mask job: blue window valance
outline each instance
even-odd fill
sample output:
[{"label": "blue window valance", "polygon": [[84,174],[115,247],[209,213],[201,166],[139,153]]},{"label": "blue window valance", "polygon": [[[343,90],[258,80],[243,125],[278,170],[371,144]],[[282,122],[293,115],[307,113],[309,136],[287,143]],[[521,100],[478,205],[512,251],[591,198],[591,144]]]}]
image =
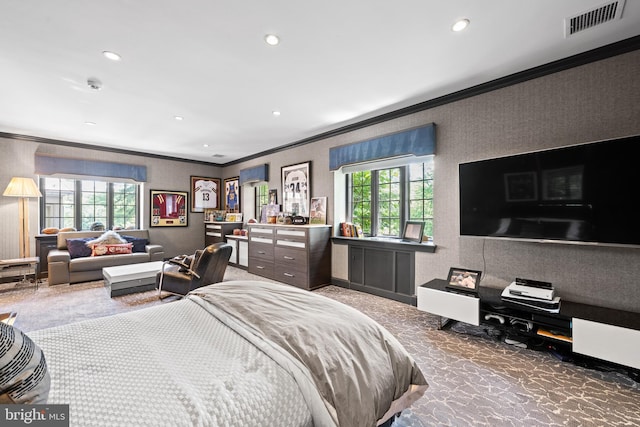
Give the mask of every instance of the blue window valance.
[{"label": "blue window valance", "polygon": [[240,170],[239,175],[239,184],[242,185],[247,183],[254,182],[268,181],[268,164],[265,164],[257,166]]},{"label": "blue window valance", "polygon": [[41,175],[53,175],[57,174],[70,175],[82,175],[96,177],[127,179],[133,180],[139,182],[146,182],[147,176],[146,166],[125,164],[109,162],[58,157],[36,153],[35,156],[35,173]]},{"label": "blue window valance", "polygon": [[337,170],[346,165],[404,156],[423,156],[435,154],[436,143],[435,130],[435,124],[432,123],[425,126],[404,131],[357,143],[336,147],[330,148],[330,170]]}]

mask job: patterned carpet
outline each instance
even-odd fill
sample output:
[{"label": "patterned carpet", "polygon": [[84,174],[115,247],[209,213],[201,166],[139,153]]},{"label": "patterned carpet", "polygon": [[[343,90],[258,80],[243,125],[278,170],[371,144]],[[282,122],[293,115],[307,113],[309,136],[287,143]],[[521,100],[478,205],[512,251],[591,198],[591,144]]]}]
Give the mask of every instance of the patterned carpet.
[{"label": "patterned carpet", "polygon": [[[383,298],[334,286],[328,286],[313,291],[357,308],[382,324],[397,337],[417,361],[430,384],[426,394],[394,423],[394,427],[455,426],[640,426],[640,385],[627,376],[625,371],[608,368],[589,369],[559,360],[549,353],[518,348],[492,338],[492,331],[479,327],[457,324],[445,331],[437,329],[437,318],[408,305]],[[25,331],[133,310],[152,305],[171,303],[172,299],[159,300],[156,290],[111,298],[100,281],[73,285],[48,286],[44,284],[38,289],[14,288],[9,284],[0,286],[0,311],[17,311],[18,315],[15,326]],[[230,266],[224,280],[263,279]]]}]

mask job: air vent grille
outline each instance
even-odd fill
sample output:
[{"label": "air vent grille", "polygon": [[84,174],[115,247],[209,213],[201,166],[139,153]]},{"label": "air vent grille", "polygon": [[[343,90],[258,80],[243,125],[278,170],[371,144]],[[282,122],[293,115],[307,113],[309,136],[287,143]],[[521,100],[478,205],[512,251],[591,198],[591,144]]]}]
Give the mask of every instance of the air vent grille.
[{"label": "air vent grille", "polygon": [[618,0],[603,5],[570,18],[565,18],[565,36],[567,37],[577,33],[612,20],[620,19],[622,15],[622,11],[624,7],[625,0]]}]

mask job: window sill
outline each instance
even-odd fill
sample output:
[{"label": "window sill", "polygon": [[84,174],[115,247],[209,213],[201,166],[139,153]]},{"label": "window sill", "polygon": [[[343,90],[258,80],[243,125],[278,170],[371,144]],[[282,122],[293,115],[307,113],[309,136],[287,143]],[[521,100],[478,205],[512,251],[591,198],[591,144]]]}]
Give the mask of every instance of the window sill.
[{"label": "window sill", "polygon": [[404,241],[398,238],[380,237],[372,237],[358,238],[339,236],[334,236],[330,240],[336,244],[346,244],[355,246],[370,247],[396,249],[423,252],[434,253],[437,246],[432,242],[421,243]]}]

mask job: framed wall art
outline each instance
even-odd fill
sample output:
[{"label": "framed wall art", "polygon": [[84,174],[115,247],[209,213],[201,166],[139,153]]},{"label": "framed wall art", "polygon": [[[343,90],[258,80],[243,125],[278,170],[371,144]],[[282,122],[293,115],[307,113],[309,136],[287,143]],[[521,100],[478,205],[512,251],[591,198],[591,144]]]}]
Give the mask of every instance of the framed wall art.
[{"label": "framed wall art", "polygon": [[310,175],[311,161],[281,168],[282,176],[282,185],[283,211],[291,214],[305,217],[309,217],[310,213],[310,192],[311,188]]},{"label": "framed wall art", "polygon": [[269,204],[272,205],[278,204],[277,197],[277,189],[270,189],[268,194],[269,200]]},{"label": "framed wall art", "polygon": [[150,224],[151,227],[158,227],[187,226],[188,222],[187,203],[188,205],[188,193],[184,192],[157,190],[150,190],[150,198],[151,204],[150,215],[151,213]]},{"label": "framed wall art", "polygon": [[240,195],[239,177],[233,177],[224,179],[225,203],[225,210],[228,212],[240,212]]},{"label": "framed wall art", "polygon": [[204,212],[205,209],[219,209],[220,203],[220,190],[221,180],[217,178],[210,178],[195,176],[190,176],[191,202],[191,212]]}]

